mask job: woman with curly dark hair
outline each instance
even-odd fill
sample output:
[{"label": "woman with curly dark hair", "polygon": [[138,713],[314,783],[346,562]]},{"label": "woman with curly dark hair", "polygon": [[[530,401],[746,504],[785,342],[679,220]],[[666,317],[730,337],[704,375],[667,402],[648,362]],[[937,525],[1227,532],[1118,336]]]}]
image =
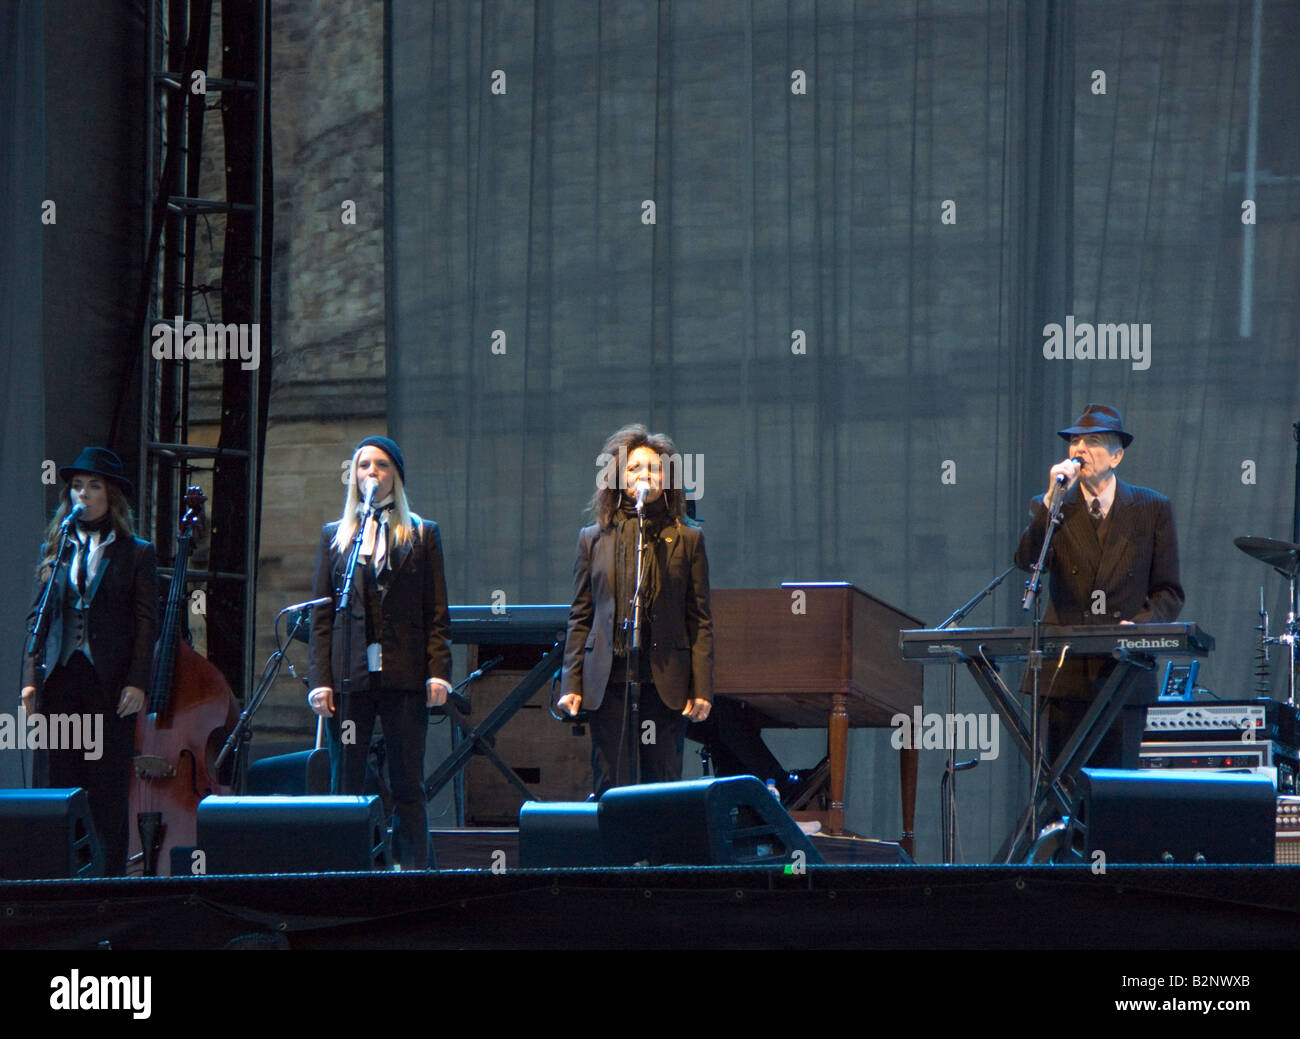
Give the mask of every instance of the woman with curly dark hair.
[{"label": "woman with curly dark hair", "polygon": [[[574,591],[567,632],[559,709],[571,715],[587,711],[592,733],[593,784],[596,795],[633,779],[633,755],[639,749],[640,779],[649,783],[681,779],[685,722],[707,719],[712,701],[713,643],[707,559],[702,532],[686,515],[681,459],[671,439],[636,423],[617,430],[602,447],[596,490],[588,506],[596,522],[580,531],[574,571]],[[633,732],[628,691],[634,677],[640,679],[639,723]],[[639,663],[633,665],[634,621],[639,611],[641,626]]]}]

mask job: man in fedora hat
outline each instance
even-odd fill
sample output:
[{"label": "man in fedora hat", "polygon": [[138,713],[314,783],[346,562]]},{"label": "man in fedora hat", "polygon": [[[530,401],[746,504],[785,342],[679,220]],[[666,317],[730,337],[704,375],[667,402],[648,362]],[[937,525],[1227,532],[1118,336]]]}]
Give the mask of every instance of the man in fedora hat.
[{"label": "man in fedora hat", "polygon": [[[1119,411],[1107,405],[1089,404],[1075,424],[1057,432],[1069,444],[1066,458],[1051,468],[1048,491],[1031,502],[1029,523],[1022,535],[1014,558],[1018,567],[1029,571],[1038,559],[1055,495],[1064,495],[1060,523],[1046,564],[1050,594],[1043,620],[1050,625],[1104,625],[1172,622],[1177,618],[1185,599],[1180,581],[1177,542],[1170,500],[1154,491],[1124,483],[1114,475],[1134,437],[1125,430]],[[1116,664],[1107,657],[1076,657],[1057,670],[1055,660],[1044,662],[1039,690],[1045,695],[1049,761],[1053,759],[1079,723]],[[1141,736],[1141,718],[1128,717],[1112,728],[1089,763],[1095,766],[1134,767]],[[1150,674],[1129,702],[1148,702],[1155,699],[1154,674]],[[1031,677],[1027,671],[1024,692],[1028,690]]]}]

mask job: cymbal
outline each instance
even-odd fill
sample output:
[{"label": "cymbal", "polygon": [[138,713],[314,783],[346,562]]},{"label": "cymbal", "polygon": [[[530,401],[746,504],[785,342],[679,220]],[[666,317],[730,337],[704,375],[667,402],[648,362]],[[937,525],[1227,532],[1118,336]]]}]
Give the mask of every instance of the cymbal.
[{"label": "cymbal", "polygon": [[1300,567],[1300,545],[1274,539],[1258,537],[1239,537],[1234,539],[1234,543],[1239,549],[1256,559],[1278,570],[1288,579],[1295,577]]}]

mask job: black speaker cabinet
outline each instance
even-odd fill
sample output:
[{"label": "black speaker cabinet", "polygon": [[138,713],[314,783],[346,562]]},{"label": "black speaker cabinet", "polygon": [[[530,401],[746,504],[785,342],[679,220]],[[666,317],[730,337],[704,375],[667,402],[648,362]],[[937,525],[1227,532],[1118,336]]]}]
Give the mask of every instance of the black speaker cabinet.
[{"label": "black speaker cabinet", "polygon": [[81,788],[53,788],[49,789],[0,789],[0,879],[81,878],[103,877],[104,872],[103,852],[92,822],[86,791]]},{"label": "black speaker cabinet", "polygon": [[250,764],[247,772],[246,793],[257,796],[280,795],[288,796],[327,795],[330,789],[330,763],[328,750],[321,748],[262,757]]},{"label": "black speaker cabinet", "polygon": [[199,803],[197,821],[197,847],[203,854],[206,874],[361,871],[392,869],[391,850],[381,800],[373,796],[274,797],[206,797]]},{"label": "black speaker cabinet", "polygon": [[540,802],[528,801],[521,806],[519,816],[519,863],[522,868],[583,868],[609,865],[601,836],[597,802]]},{"label": "black speaker cabinet", "polygon": [[1099,850],[1107,863],[1274,863],[1275,850],[1276,791],[1267,775],[1180,771],[1084,769],[1081,773],[1071,824],[1076,848],[1081,845],[1089,862]]},{"label": "black speaker cabinet", "polygon": [[608,790],[594,806],[586,803],[529,804],[520,813],[520,864],[527,867],[794,864],[822,864],[823,858],[761,781],[751,776],[735,776],[623,787]]}]

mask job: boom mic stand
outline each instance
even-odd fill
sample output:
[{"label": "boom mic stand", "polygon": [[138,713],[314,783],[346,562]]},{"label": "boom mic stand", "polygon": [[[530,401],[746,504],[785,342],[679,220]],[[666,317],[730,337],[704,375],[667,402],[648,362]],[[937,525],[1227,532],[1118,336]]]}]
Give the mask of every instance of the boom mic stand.
[{"label": "boom mic stand", "polygon": [[[265,665],[256,688],[246,704],[214,763],[213,771],[218,773],[228,754],[248,744],[252,740],[251,721],[264,702],[279,672],[288,651],[302,626],[308,622],[312,607],[332,602],[328,596],[288,606],[276,615],[273,625],[277,648]],[[234,772],[241,794],[246,789],[247,773],[247,753],[243,752]],[[287,614],[293,614],[286,638],[281,640],[279,633],[280,619]]]},{"label": "boom mic stand", "polygon": [[[944,863],[952,865],[955,846],[956,828],[956,804],[955,781],[956,773],[978,764],[978,759],[960,766],[956,763],[955,746],[950,745],[948,749],[948,761],[943,780],[942,803],[944,814],[942,858]],[[1007,576],[1017,567],[1013,564],[996,577],[971,599],[938,625],[938,630],[947,629],[963,619],[1004,581]],[[949,661],[948,669],[949,717],[956,717],[956,681],[958,661],[955,656]],[[914,744],[917,738],[913,733]]]},{"label": "boom mic stand", "polygon": [[1038,558],[1032,569],[1021,604],[1022,610],[1032,610],[1031,639],[1028,663],[1032,676],[1032,696],[1031,739],[1033,758],[1030,798],[1029,829],[1032,838],[1037,832],[1036,806],[1043,758],[1040,729],[1040,705],[1042,653],[1041,581],[1053,538],[1060,524],[1063,504],[1066,492],[1065,480],[1059,476],[1055,485],[1056,494],[1050,510],[1042,544]]},{"label": "boom mic stand", "polygon": [[75,515],[79,514],[74,509],[61,525],[61,539],[50,574],[45,583],[32,624],[28,629],[24,652],[34,659],[33,683],[35,690],[33,701],[35,712],[41,712],[46,671],[44,660],[46,643],[55,605],[51,601],[51,594],[68,549],[73,546],[72,532]]}]

